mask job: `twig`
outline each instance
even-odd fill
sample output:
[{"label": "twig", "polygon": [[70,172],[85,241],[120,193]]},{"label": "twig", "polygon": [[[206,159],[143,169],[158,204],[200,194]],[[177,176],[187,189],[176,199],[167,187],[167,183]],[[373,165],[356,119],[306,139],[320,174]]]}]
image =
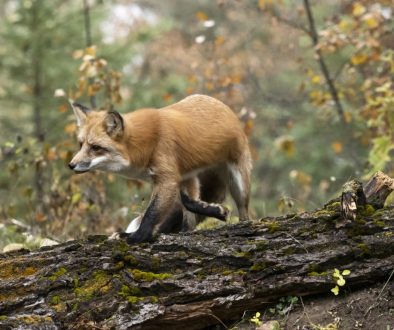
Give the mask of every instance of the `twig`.
[{"label": "twig", "polygon": [[304,6],[306,12],[309,25],[309,34],[312,40],[321,70],[324,76],[329,89],[329,91],[334,102],[339,116],[344,124],[347,125],[346,119],[344,113],[343,107],[339,99],[338,92],[330,75],[328,68],[321,52],[317,47],[319,41],[314,19],[309,1],[310,0],[303,0]]},{"label": "twig", "polygon": [[391,279],[394,273],[394,267],[393,269],[387,280],[384,285],[375,301],[368,309],[364,314],[364,319],[371,310],[379,305],[379,303],[378,301],[381,296],[387,285]]}]

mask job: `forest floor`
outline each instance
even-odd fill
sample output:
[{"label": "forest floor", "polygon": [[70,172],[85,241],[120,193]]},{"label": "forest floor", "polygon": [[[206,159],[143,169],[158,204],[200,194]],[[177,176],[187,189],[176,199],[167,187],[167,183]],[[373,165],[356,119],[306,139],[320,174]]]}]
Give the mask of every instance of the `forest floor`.
[{"label": "forest floor", "polygon": [[318,330],[345,329],[343,330],[358,329],[394,330],[394,282],[390,281],[385,287],[385,283],[379,283],[367,288],[360,289],[356,291],[344,290],[344,292],[334,299],[332,292],[323,297],[320,295],[303,299],[294,310],[290,312],[287,318],[284,329],[289,330],[304,330],[309,329]]}]

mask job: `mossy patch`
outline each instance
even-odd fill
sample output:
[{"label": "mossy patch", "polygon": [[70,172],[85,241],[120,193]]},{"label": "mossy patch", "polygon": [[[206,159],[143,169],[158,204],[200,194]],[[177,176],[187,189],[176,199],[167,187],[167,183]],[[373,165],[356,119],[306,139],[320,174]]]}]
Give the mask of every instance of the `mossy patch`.
[{"label": "mossy patch", "polygon": [[75,288],[74,293],[75,291],[76,296],[85,300],[89,300],[95,295],[108,293],[111,287],[110,283],[111,279],[110,275],[103,271],[98,271],[93,273],[93,278],[89,279],[84,282],[82,286]]},{"label": "mossy patch", "polygon": [[224,271],[221,273],[225,276],[232,275],[238,276],[242,276],[248,273],[242,270],[231,270],[229,269]]},{"label": "mossy patch", "polygon": [[125,255],[123,259],[125,263],[127,263],[129,265],[134,266],[138,265],[138,261],[133,255],[129,254],[127,255]]},{"label": "mossy patch", "polygon": [[249,269],[250,271],[254,272],[261,271],[265,270],[268,266],[265,262],[259,262],[261,263],[256,263],[252,265]]},{"label": "mossy patch", "polygon": [[386,226],[385,222],[382,220],[374,220],[373,223],[377,226],[383,228]]},{"label": "mossy patch", "polygon": [[7,279],[11,278],[18,279],[18,278],[30,276],[35,274],[38,270],[37,268],[31,266],[19,265],[21,266],[15,265],[13,264],[7,261],[7,262],[2,263],[1,261],[0,264],[0,278],[3,279]]},{"label": "mossy patch", "polygon": [[240,251],[242,252],[238,252],[234,254],[235,257],[240,258],[248,258],[248,259],[252,257],[252,254],[249,252],[244,252]]},{"label": "mossy patch", "polygon": [[369,248],[366,244],[362,243],[358,244],[357,243],[357,248],[358,248],[362,251],[362,255],[365,256],[367,256],[371,254],[371,252]]},{"label": "mossy patch", "polygon": [[136,303],[144,300],[146,298],[142,297],[141,298],[142,293],[140,289],[138,287],[134,287],[123,285],[121,289],[121,290],[117,293],[131,304],[136,304]]},{"label": "mossy patch", "polygon": [[133,269],[129,271],[132,273],[134,280],[138,281],[142,281],[151,282],[154,280],[158,279],[159,280],[163,280],[172,276],[172,274],[164,273],[158,273],[148,272],[144,272],[138,269]]},{"label": "mossy patch", "polygon": [[326,210],[330,212],[340,212],[341,208],[341,205],[339,201],[335,202],[333,202],[325,206],[325,210]]},{"label": "mossy patch", "polygon": [[308,272],[307,275],[310,276],[325,276],[329,273],[325,272],[320,272],[310,271],[312,272]]},{"label": "mossy patch", "polygon": [[372,205],[368,204],[364,206],[365,207],[360,208],[360,215],[363,216],[370,216],[374,214],[376,210],[375,209]]},{"label": "mossy patch", "polygon": [[262,220],[261,223],[267,228],[269,233],[274,233],[282,229],[278,221],[276,221]]},{"label": "mossy patch", "polygon": [[56,281],[58,278],[67,273],[67,271],[64,267],[60,267],[62,268],[59,268],[56,272],[52,273],[52,275],[47,278],[52,281]]},{"label": "mossy patch", "polygon": [[0,322],[3,321],[7,320],[9,318],[7,316],[3,315],[1,315],[0,318]]}]

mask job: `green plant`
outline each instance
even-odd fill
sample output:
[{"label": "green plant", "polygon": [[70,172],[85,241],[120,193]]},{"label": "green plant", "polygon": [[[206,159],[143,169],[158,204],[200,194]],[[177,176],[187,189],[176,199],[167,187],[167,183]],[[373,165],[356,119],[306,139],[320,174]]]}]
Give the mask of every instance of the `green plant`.
[{"label": "green plant", "polygon": [[339,291],[339,287],[345,285],[346,281],[343,276],[347,276],[351,273],[350,270],[344,270],[341,272],[337,269],[335,269],[332,276],[334,279],[337,285],[333,288],[330,290],[335,294],[333,295],[338,295]]}]

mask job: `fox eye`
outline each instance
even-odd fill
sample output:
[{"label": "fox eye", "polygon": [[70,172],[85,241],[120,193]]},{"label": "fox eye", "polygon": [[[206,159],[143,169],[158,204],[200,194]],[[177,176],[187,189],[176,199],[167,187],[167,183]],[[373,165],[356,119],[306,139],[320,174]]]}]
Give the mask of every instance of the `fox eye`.
[{"label": "fox eye", "polygon": [[105,149],[104,148],[98,145],[91,145],[91,150],[97,152],[97,151],[101,151]]}]

